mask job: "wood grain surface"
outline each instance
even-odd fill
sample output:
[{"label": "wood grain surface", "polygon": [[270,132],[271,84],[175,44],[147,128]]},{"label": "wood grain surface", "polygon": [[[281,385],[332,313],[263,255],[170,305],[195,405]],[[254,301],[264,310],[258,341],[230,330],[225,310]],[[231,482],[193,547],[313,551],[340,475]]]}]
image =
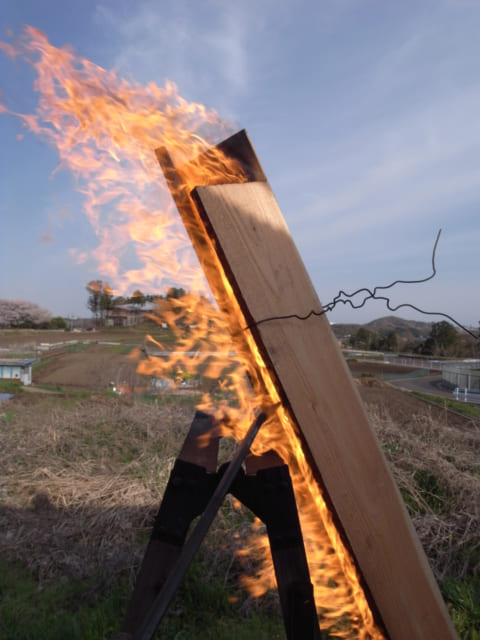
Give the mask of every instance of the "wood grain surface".
[{"label": "wood grain surface", "polygon": [[249,323],[258,323],[254,330],[257,342],[282,397],[287,403],[301,433],[357,563],[388,633],[393,640],[436,640],[457,638],[454,629],[432,573],[381,450],[368,421],[355,386],[325,316],[312,316],[304,320],[296,318],[262,320],[276,316],[295,314],[305,317],[312,309],[321,312],[320,302],[270,187],[267,181],[196,187],[192,194],[205,228],[213,243],[242,310]]}]

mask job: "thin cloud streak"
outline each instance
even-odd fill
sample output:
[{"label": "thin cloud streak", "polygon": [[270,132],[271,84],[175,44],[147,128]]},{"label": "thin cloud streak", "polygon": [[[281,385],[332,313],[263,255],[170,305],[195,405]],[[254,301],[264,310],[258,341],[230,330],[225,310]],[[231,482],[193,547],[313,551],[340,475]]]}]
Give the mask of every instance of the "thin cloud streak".
[{"label": "thin cloud streak", "polygon": [[208,3],[199,9],[205,19],[199,20],[198,14],[188,2],[177,2],[164,10],[159,10],[158,2],[146,0],[128,9],[127,14],[121,15],[108,3],[98,3],[95,14],[96,22],[108,29],[117,51],[114,55],[114,65],[122,73],[126,72],[143,82],[151,81],[162,82],[167,76],[176,83],[186,98],[203,101],[202,97],[212,92],[216,93],[220,100],[213,105],[219,112],[229,111],[229,104],[241,93],[247,90],[248,83],[247,28],[247,14],[236,6],[222,3]]}]

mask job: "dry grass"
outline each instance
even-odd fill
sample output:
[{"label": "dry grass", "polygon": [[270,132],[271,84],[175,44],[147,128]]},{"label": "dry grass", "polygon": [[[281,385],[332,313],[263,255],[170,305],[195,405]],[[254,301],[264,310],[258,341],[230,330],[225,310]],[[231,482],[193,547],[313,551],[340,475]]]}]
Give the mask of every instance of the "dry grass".
[{"label": "dry grass", "polygon": [[31,396],[14,401],[1,421],[0,444],[5,462],[0,473],[0,553],[24,561],[41,582],[63,575],[79,578],[94,575],[100,568],[104,577],[137,564],[143,544],[140,533],[148,528],[157,508],[175,458],[191,419],[190,411],[174,406],[158,406],[112,398],[95,397],[75,403],[52,397]]},{"label": "dry grass", "polygon": [[410,513],[416,530],[436,575],[439,581],[446,577],[461,579],[469,575],[478,575],[480,566],[480,424],[474,420],[462,427],[450,426],[432,419],[430,407],[426,406],[422,413],[414,414],[400,424],[393,421],[386,409],[373,405],[368,407],[371,422],[384,449],[393,474]]},{"label": "dry grass", "polygon": [[[148,404],[130,399],[95,396],[81,400],[60,396],[24,395],[0,406],[0,448],[4,462],[0,469],[0,555],[26,563],[40,583],[67,577],[82,578],[98,576],[97,585],[110,583],[119,572],[130,571],[132,579],[143,554],[148,533],[171,470],[193,416],[194,404]],[[460,578],[478,573],[480,530],[480,429],[476,422],[463,429],[434,421],[428,407],[397,424],[385,408],[372,403],[367,409],[437,578]],[[204,568],[231,585],[241,570],[235,551],[237,543],[231,532],[238,532],[240,540],[248,537],[251,522],[228,502],[211,533]]]}]

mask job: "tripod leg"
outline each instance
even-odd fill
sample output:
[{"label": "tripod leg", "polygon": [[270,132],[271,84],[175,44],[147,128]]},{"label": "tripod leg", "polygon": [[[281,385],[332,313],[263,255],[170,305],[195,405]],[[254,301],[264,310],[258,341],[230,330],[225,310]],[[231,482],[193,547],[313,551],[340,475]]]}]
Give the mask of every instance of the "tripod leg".
[{"label": "tripod leg", "polygon": [[259,517],[266,525],[272,554],[281,606],[288,640],[321,640],[322,636],[319,626],[314,597],[293,489],[288,468],[277,455],[269,451],[264,458],[264,467],[262,463],[262,456],[247,458],[247,471],[254,471],[255,475],[238,474],[237,479],[231,489],[232,494]]},{"label": "tripod leg", "polygon": [[[192,520],[203,512],[218,482],[216,474],[209,473],[211,468],[215,469],[218,450],[218,438],[212,438],[208,445],[198,446],[198,438],[213,427],[210,417],[197,411],[180,456],[176,461],[168,482],[153,528],[121,629],[124,634],[134,634],[140,627],[167,578],[178,560]],[[197,451],[199,464],[185,460],[194,457]]]}]

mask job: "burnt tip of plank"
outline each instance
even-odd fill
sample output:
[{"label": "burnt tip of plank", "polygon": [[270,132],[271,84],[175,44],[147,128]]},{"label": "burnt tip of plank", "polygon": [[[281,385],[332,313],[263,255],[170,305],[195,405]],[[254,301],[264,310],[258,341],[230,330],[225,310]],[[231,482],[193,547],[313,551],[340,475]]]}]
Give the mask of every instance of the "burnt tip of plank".
[{"label": "burnt tip of plank", "polygon": [[243,129],[223,141],[217,144],[217,148],[224,153],[226,157],[234,159],[238,161],[247,175],[249,181],[266,182],[267,179],[253,147],[245,129]]},{"label": "burnt tip of plank", "polygon": [[[179,176],[175,177],[174,173],[181,174],[188,174],[188,164],[194,164],[199,165],[208,162],[208,157],[214,149],[221,152],[226,158],[233,160],[238,163],[241,174],[245,176],[249,182],[266,182],[267,179],[256,154],[245,130],[241,130],[210,149],[201,154],[184,165],[176,167],[167,148],[163,146],[155,149],[155,153],[166,179],[170,182],[178,182]],[[212,176],[213,181],[216,182],[216,176]],[[222,174],[217,177],[220,179],[224,176]]]}]

